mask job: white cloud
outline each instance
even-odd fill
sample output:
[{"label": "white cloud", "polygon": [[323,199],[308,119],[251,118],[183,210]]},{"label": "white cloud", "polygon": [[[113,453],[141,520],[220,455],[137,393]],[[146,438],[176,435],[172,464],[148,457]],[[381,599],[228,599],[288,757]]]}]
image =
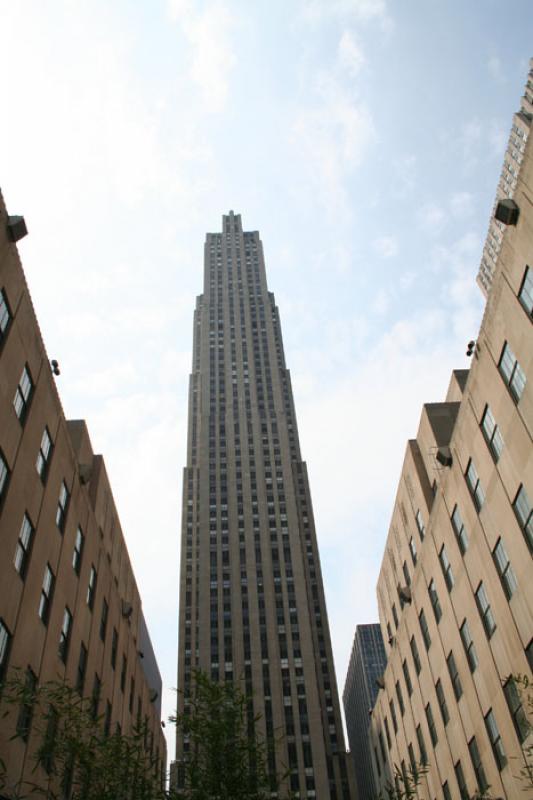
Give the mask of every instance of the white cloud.
[{"label": "white cloud", "polygon": [[488,72],[494,80],[498,83],[504,82],[503,66],[500,58],[494,55],[489,58],[487,64]]},{"label": "white cloud", "polygon": [[396,237],[389,235],[378,237],[374,242],[374,247],[377,253],[383,258],[388,259],[396,256],[399,248]]},{"label": "white cloud", "polygon": [[441,207],[434,203],[427,203],[422,207],[418,213],[419,226],[426,232],[431,235],[438,235],[442,230],[446,222],[447,216],[445,212]]},{"label": "white cloud", "polygon": [[366,62],[364,54],[360,46],[356,40],[352,32],[345,30],[342,35],[338,47],[338,57],[340,65],[349,73],[351,77],[357,77],[362,68]]},{"label": "white cloud", "polygon": [[377,22],[385,33],[390,33],[393,27],[393,22],[388,11],[386,0],[302,0],[302,17],[308,22],[314,24],[321,23],[326,17],[336,17],[351,18],[355,21],[362,23]]},{"label": "white cloud", "polygon": [[472,215],[474,208],[474,196],[469,192],[464,191],[460,192],[457,192],[452,195],[450,199],[450,210],[453,216],[459,219],[463,219]]}]

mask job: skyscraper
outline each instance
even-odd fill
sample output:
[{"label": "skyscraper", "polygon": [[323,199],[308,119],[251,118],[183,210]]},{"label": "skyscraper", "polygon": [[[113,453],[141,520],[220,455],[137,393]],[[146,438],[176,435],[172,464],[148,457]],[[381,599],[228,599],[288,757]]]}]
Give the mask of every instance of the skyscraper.
[{"label": "skyscraper", "polygon": [[386,656],[380,626],[377,622],[376,624],[357,625],[343,694],[343,699],[349,743],[357,782],[359,797],[369,798],[377,794],[373,777],[369,730],[370,724],[370,714],[378,693],[379,684],[386,665]]},{"label": "skyscraper", "polygon": [[[257,232],[242,232],[240,216],[231,212],[223,218],[223,233],[207,234],[204,264],[204,293],[198,298],[194,318],[193,368],[190,382],[187,463],[184,474],[178,670],[179,710],[183,710],[192,687],[194,669],[200,669],[216,680],[241,680],[269,743],[268,764],[271,774],[291,771],[287,784],[302,798],[349,800],[351,792],[307,472],[300,451],[290,376],[285,364],[279,314],[272,294],[268,291],[262,245]],[[189,743],[177,737],[177,767],[187,756]],[[271,742],[282,735],[276,749]]]}]

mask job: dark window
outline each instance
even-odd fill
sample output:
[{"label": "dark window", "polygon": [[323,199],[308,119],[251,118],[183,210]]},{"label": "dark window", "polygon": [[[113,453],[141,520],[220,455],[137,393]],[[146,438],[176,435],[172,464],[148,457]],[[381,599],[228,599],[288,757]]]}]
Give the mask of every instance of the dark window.
[{"label": "dark window", "polygon": [[406,659],[402,664],[402,669],[407,690],[410,697],[413,692],[413,688],[408,667]]},{"label": "dark window", "polygon": [[469,539],[460,514],[457,505],[456,505],[452,514],[451,520],[457,539],[461,553],[464,554],[468,547]]},{"label": "dark window", "polygon": [[120,683],[121,691],[124,692],[126,683],[127,664],[127,660],[125,655],[123,653],[122,660],[121,672]]},{"label": "dark window", "polygon": [[73,554],[72,564],[73,568],[77,575],[81,574],[80,573],[82,559],[84,544],[84,536],[81,527],[78,526],[76,536]]},{"label": "dark window", "polygon": [[447,658],[447,663],[451,681],[456,699],[459,700],[461,697],[463,692],[459,674],[455,659],[452,651],[451,650]]},{"label": "dark window", "polygon": [[507,760],[501,738],[492,709],[490,709],[485,717],[485,724],[496,762],[500,771],[507,765]]},{"label": "dark window", "polygon": [[0,293],[0,345],[4,340],[8,330],[11,319],[12,318],[5,291],[1,288]]},{"label": "dark window", "polygon": [[86,648],[82,641],[80,648],[80,651],[77,672],[76,681],[76,688],[80,695],[83,691],[86,673],[88,652]]},{"label": "dark window", "polygon": [[47,625],[49,618],[55,580],[55,577],[51,569],[49,564],[47,564],[45,569],[38,610],[39,616],[45,625]]},{"label": "dark window", "polygon": [[421,671],[421,663],[418,648],[414,636],[412,636],[410,640],[410,647],[417,675],[419,675]]},{"label": "dark window", "polygon": [[90,571],[90,572],[86,598],[87,604],[91,610],[93,610],[95,597],[97,581],[97,573],[93,564]]},{"label": "dark window", "polygon": [[450,562],[449,561],[446,550],[443,544],[439,553],[439,559],[446,584],[448,591],[451,591],[454,585],[454,578]]},{"label": "dark window", "polygon": [[396,629],[398,629],[399,623],[399,621],[396,607],[394,603],[392,605],[392,613],[395,626]]},{"label": "dark window", "polygon": [[533,551],[533,510],[527,494],[522,484],[519,489],[516,497],[513,503],[513,507],[521,528],[525,535],[526,541],[531,551]]},{"label": "dark window", "polygon": [[37,677],[29,666],[25,675],[25,682],[23,696],[19,711],[16,728],[17,735],[25,741],[29,740],[28,739],[31,727],[35,700],[35,692],[37,684]]},{"label": "dark window", "polygon": [[467,469],[465,474],[465,478],[471,495],[477,510],[481,510],[485,497],[482,486],[472,459],[470,459],[468,463]]},{"label": "dark window", "polygon": [[481,793],[484,793],[489,787],[481,759],[475,736],[468,742],[468,747],[478,787]]},{"label": "dark window", "polygon": [[494,548],[493,555],[497,570],[501,580],[507,599],[510,599],[518,587],[516,576],[510,562],[501,537]]},{"label": "dark window", "polygon": [[117,628],[113,628],[112,640],[111,649],[111,665],[114,670],[116,666],[116,661],[118,645],[118,633],[116,629]]},{"label": "dark window", "polygon": [[498,462],[502,452],[504,444],[502,435],[489,406],[487,404],[481,421],[481,426],[484,437],[488,445],[492,455],[495,461]]},{"label": "dark window", "polygon": [[417,552],[415,543],[413,538],[411,536],[409,543],[409,547],[414,567],[415,565],[416,567],[417,559]]},{"label": "dark window", "polygon": [[33,382],[29,370],[28,365],[25,365],[23,369],[22,374],[17,387],[13,403],[16,415],[22,424],[26,418],[33,391]]},{"label": "dark window", "polygon": [[428,587],[428,590],[431,603],[437,623],[439,623],[442,616],[442,610],[436,588],[435,581],[432,579]]},{"label": "dark window", "polygon": [[499,366],[499,371],[513,398],[517,402],[520,400],[526,384],[526,377],[524,372],[507,342],[505,342],[500,359]]},{"label": "dark window", "polygon": [[26,575],[30,557],[32,544],[34,533],[34,529],[28,516],[25,512],[23,519],[15,551],[14,564],[23,581]]},{"label": "dark window", "polygon": [[446,781],[443,785],[442,787],[444,800],[452,800],[452,797],[448,782]]},{"label": "dark window", "polygon": [[107,626],[109,608],[105,597],[103,600],[99,631],[100,638],[104,643],[105,639]]},{"label": "dark window", "polygon": [[455,765],[454,769],[459,789],[460,796],[461,800],[470,800],[470,796],[468,790],[460,760]]},{"label": "dark window", "polygon": [[431,643],[431,639],[427,622],[423,608],[419,615],[419,621],[420,627],[426,650],[429,650]]},{"label": "dark window", "polygon": [[395,685],[398,702],[400,709],[402,717],[403,716],[405,712],[405,708],[404,703],[403,696],[401,688],[399,681],[397,681]]},{"label": "dark window", "polygon": [[433,746],[435,747],[438,741],[438,737],[435,722],[430,704],[428,703],[425,708],[425,713],[431,740]]},{"label": "dark window", "polygon": [[62,481],[59,494],[58,504],[56,512],[56,524],[60,531],[64,531],[70,495],[67,487],[65,481]]},{"label": "dark window", "polygon": [[66,664],[72,627],[72,615],[68,607],[65,607],[60,636],[58,653],[61,660]]},{"label": "dark window", "polygon": [[[533,317],[533,270],[527,265],[518,297],[522,305],[530,317]],[[1,329],[1,300],[0,302],[0,331]]]},{"label": "dark window", "polygon": [[444,725],[447,725],[449,718],[449,713],[442,685],[440,678],[435,685],[436,693],[440,710]]},{"label": "dark window", "polygon": [[36,469],[42,481],[44,482],[46,478],[52,454],[52,440],[48,428],[45,426],[42,437],[36,462]]},{"label": "dark window", "polygon": [[0,617],[0,682],[2,681],[7,669],[11,639],[11,635],[3,620]]},{"label": "dark window", "polygon": [[101,693],[101,680],[97,673],[95,673],[94,678],[92,691],[91,696],[91,703],[90,710],[92,718],[96,719],[98,715],[99,705]]},{"label": "dark window", "polygon": [[428,765],[428,758],[424,740],[420,724],[416,729],[416,733],[417,739],[420,755],[420,760],[423,765]]},{"label": "dark window", "polygon": [[417,526],[420,536],[421,540],[423,540],[425,535],[425,527],[423,519],[420,510],[417,510],[415,517]]},{"label": "dark window", "polygon": [[521,743],[525,741],[530,731],[530,726],[522,702],[521,695],[514,678],[510,677],[504,685],[504,692],[516,732]]},{"label": "dark window", "polygon": [[406,585],[409,586],[411,585],[411,579],[407,564],[404,560],[402,568],[403,570],[403,573]]},{"label": "dark window", "polygon": [[395,734],[397,733],[398,729],[397,719],[396,714],[394,703],[395,702],[391,699],[389,703],[389,706]]},{"label": "dark window", "polygon": [[466,618],[460,628],[460,633],[463,644],[471,672],[473,673],[476,669],[479,662]]},{"label": "dark window", "polygon": [[475,594],[477,606],[488,638],[490,639],[496,629],[496,625],[489,601],[483,583],[481,581]]},{"label": "dark window", "polygon": [[0,451],[0,505],[7,491],[7,487],[9,479],[9,471],[7,463],[5,459],[1,450]]},{"label": "dark window", "polygon": [[112,712],[112,708],[111,704],[108,700],[106,703],[106,708],[104,720],[104,735],[107,737],[110,733],[111,722]]}]

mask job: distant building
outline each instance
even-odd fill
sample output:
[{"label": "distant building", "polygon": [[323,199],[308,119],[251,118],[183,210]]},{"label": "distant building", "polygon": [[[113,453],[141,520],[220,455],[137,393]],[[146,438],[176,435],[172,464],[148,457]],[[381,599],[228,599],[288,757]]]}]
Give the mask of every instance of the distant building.
[{"label": "distant building", "polygon": [[371,724],[375,776],[380,787],[393,777],[393,764],[405,772],[416,761],[429,765],[419,796],[432,799],[468,798],[490,786],[490,797],[514,799],[533,795],[519,772],[532,764],[525,748],[533,742],[530,688],[526,690],[514,679],[521,675],[532,681],[533,652],[533,137],[529,137],[521,154],[520,171],[512,192],[519,216],[507,228],[492,275],[492,285],[469,371],[454,371],[445,402],[425,404],[416,438],[408,443],[378,583],[379,614],[388,661]]},{"label": "distant building", "polygon": [[[14,241],[26,231],[22,218],[9,218],[0,194],[0,682],[17,667],[25,673],[28,684],[59,680],[78,687],[83,695],[93,697],[106,730],[130,733],[135,722],[148,723],[147,743],[157,763],[156,770],[164,775],[167,747],[161,729],[161,679],[143,615],[141,602],[102,457],[93,453],[85,422],[65,420],[48,354],[45,349]],[[41,767],[32,773],[34,762],[29,756],[37,744],[35,730],[13,739],[18,718],[15,712],[0,721],[0,757],[8,768],[8,779],[13,795],[20,780],[47,781]]]},{"label": "distant building", "polygon": [[[533,58],[532,58],[521,104],[521,108],[514,116],[501,174],[497,188],[494,209],[500,200],[514,197],[523,161],[526,144],[530,133],[533,116]],[[492,214],[490,221],[477,278],[478,284],[486,298],[490,290],[497,267],[506,227],[504,223],[499,220]]]},{"label": "distant building", "polygon": [[369,734],[370,720],[370,713],[374,705],[378,692],[378,681],[382,677],[386,664],[386,656],[379,624],[357,625],[343,695],[343,700],[349,743],[357,781],[359,797],[363,800],[373,797],[376,792],[373,776]]}]

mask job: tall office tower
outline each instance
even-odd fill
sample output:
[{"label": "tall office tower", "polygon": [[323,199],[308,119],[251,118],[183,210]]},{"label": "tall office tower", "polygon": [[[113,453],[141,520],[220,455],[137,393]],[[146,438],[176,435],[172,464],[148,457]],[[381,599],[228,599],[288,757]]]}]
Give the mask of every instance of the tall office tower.
[{"label": "tall office tower", "polygon": [[[178,697],[181,711],[192,689],[192,671],[201,669],[217,681],[240,680],[261,719],[259,725],[270,743],[281,735],[280,747],[268,746],[268,767],[272,775],[290,769],[290,788],[302,798],[349,799],[351,792],[306,465],[301,459],[289,371],[285,366],[279,314],[272,294],[268,292],[262,246],[257,232],[242,232],[240,216],[231,212],[223,218],[223,233],[206,235],[203,294],[198,298],[194,319],[193,369],[190,382],[187,466],[184,473],[181,567],[178,686],[186,695]],[[189,743],[177,738],[178,783],[183,779],[179,765],[187,755]]]},{"label": "tall office tower", "polygon": [[425,404],[416,439],[408,444],[378,584],[379,615],[389,661],[371,720],[376,776],[380,785],[390,777],[393,763],[406,770],[410,762],[427,762],[429,770],[418,795],[422,798],[467,798],[490,787],[491,798],[532,797],[533,788],[521,771],[531,767],[532,715],[533,690],[521,684],[518,675],[532,680],[533,664],[533,263],[533,140],[530,136],[524,151],[520,174],[514,192],[519,217],[507,227],[469,371],[454,371],[445,403]]},{"label": "tall office tower", "polygon": [[[529,71],[523,95],[521,99],[521,108],[514,116],[508,143],[504,158],[504,162],[497,189],[494,207],[496,209],[500,201],[506,199],[513,199],[515,193],[523,159],[525,148],[530,132],[533,116],[533,57],[529,65]],[[505,216],[496,214],[491,217],[477,277],[477,282],[486,298],[489,294],[497,267],[506,227]],[[507,213],[504,207],[503,214]]]},{"label": "tall office tower", "polygon": [[371,798],[377,794],[373,776],[369,734],[370,720],[370,713],[374,705],[378,692],[378,686],[386,665],[386,657],[380,625],[376,624],[357,625],[343,695],[343,700],[350,751],[353,760],[359,798]]}]

